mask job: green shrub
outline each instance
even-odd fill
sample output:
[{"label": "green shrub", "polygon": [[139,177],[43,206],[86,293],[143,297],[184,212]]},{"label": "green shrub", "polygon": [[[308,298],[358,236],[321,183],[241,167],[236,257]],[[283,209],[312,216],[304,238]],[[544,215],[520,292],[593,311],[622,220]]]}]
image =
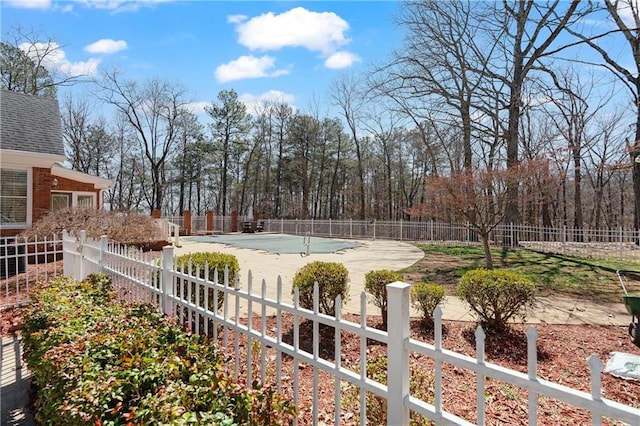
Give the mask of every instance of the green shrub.
[{"label": "green shrub", "polygon": [[319,292],[319,312],[333,316],[335,315],[335,299],[340,294],[343,305],[349,298],[348,275],[348,270],[340,263],[332,262],[314,261],[304,266],[296,272],[293,280],[292,291],[294,294],[296,286],[299,290],[299,298],[300,306],[307,309],[313,309],[313,288],[315,283],[318,282]]},{"label": "green shrub", "polygon": [[[433,375],[429,374],[423,369],[419,368],[415,360],[411,358],[410,377],[410,391],[411,395],[429,403],[433,403],[434,381]],[[367,423],[371,425],[380,425],[387,424],[387,400],[368,391],[365,398],[366,400],[366,411]],[[367,357],[367,365],[366,369],[368,378],[383,384],[387,384],[387,355],[382,353],[378,353]],[[357,413],[360,409],[359,388],[354,385],[349,385],[343,394],[342,403],[344,407]],[[410,425],[415,426],[429,425],[433,424],[429,419],[413,411],[410,414]],[[359,422],[360,416],[355,415],[356,424],[360,424]],[[358,368],[355,372],[359,372]]]},{"label": "green shrub", "polygon": [[526,308],[535,305],[535,287],[529,279],[513,271],[476,269],[469,271],[463,275],[458,285],[457,292],[458,296],[469,304],[474,313],[478,316],[480,323],[484,326],[498,330],[506,328],[509,320],[517,316],[524,320]]},{"label": "green shrub", "polygon": [[372,297],[372,303],[381,309],[381,313],[383,322],[383,327],[386,328],[387,322],[387,304],[388,306],[386,285],[396,281],[402,281],[403,277],[400,273],[389,270],[373,270],[365,274],[365,289]]},{"label": "green shrub", "polygon": [[[239,275],[240,266],[237,259],[234,255],[217,252],[196,252],[183,255],[176,258],[176,268],[181,271],[184,267],[184,272],[188,274],[189,268],[189,261],[191,261],[191,275],[195,276],[199,269],[199,278],[204,279],[208,266],[208,277],[209,281],[213,281],[215,271],[218,270],[218,283],[224,283],[224,278],[225,268],[228,268],[228,283],[231,288],[235,287],[236,280]],[[214,289],[209,289],[208,294],[208,309],[213,311],[214,295]],[[199,298],[200,306],[204,306],[204,286],[199,286]],[[223,306],[224,298],[222,292],[218,292],[217,309],[219,310]],[[191,283],[191,302],[196,303],[195,283]],[[186,288],[178,281],[177,292],[186,291]],[[186,293],[182,296],[186,297]]]},{"label": "green shrub", "polygon": [[445,297],[445,290],[443,286],[433,283],[420,282],[411,287],[411,303],[413,307],[421,312],[424,319],[429,323],[433,323],[434,312],[438,305],[444,301]]},{"label": "green shrub", "polygon": [[176,258],[176,265],[179,270],[184,265],[185,272],[188,272],[189,259],[191,259],[192,270],[192,274],[195,275],[198,266],[200,269],[200,278],[205,278],[205,267],[208,263],[209,276],[209,280],[213,281],[214,275],[214,271],[217,270],[219,281],[223,283],[225,267],[228,267],[229,286],[234,287],[236,279],[239,275],[240,267],[237,259],[234,255],[217,252],[196,252],[183,255]]},{"label": "green shrub", "polygon": [[[59,278],[46,287],[36,290],[33,295],[33,305],[29,307],[23,331],[26,358],[37,389],[35,417],[42,424],[100,424],[105,425],[156,424],[258,424],[273,425],[288,424],[296,413],[296,407],[271,388],[257,385],[250,391],[227,376],[224,369],[224,360],[218,352],[213,341],[180,331],[175,323],[149,305],[122,305],[107,297],[110,291],[106,285],[95,285],[88,281],[77,283],[68,278]],[[93,301],[101,291],[105,297],[103,303],[96,305]]]}]

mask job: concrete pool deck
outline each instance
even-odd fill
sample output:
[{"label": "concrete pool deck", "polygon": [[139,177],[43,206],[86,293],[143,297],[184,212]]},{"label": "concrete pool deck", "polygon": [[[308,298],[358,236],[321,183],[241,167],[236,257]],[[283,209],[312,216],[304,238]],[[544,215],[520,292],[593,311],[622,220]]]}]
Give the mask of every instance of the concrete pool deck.
[{"label": "concrete pool deck", "polygon": [[[181,240],[182,246],[175,249],[176,255],[204,251],[214,251],[232,254],[238,259],[240,266],[241,287],[246,289],[248,272],[251,271],[253,279],[253,293],[259,294],[262,280],[266,281],[267,297],[276,300],[276,285],[278,276],[282,278],[283,302],[291,303],[291,283],[296,272],[305,264],[316,261],[340,262],[349,270],[350,299],[343,307],[343,312],[360,313],[360,294],[364,289],[364,276],[368,271],[382,269],[399,270],[413,265],[424,257],[424,253],[411,243],[386,240],[357,240],[359,246],[333,253],[319,253],[304,257],[299,254],[271,253],[265,251],[235,247],[230,245],[207,242],[199,242],[186,237]],[[629,325],[631,318],[622,302],[605,304],[563,297],[539,297],[537,307],[527,315],[526,323],[617,325]],[[448,296],[442,306],[443,318],[447,320],[474,321],[474,319],[465,303],[453,296]],[[367,313],[371,315],[380,315],[380,310],[369,302],[367,306]],[[304,247],[300,247],[300,252],[304,251]],[[417,316],[417,311],[411,314]]]},{"label": "concrete pool deck", "polygon": [[[278,275],[282,278],[283,300],[287,303],[292,303],[291,290],[291,284],[296,272],[305,265],[314,261],[340,262],[348,269],[351,298],[343,307],[343,312],[360,313],[360,303],[358,295],[364,290],[364,277],[367,272],[378,269],[398,270],[413,265],[425,255],[421,250],[411,244],[392,241],[358,241],[359,247],[346,249],[333,253],[313,253],[304,257],[299,254],[271,253],[261,250],[241,248],[224,244],[196,242],[187,238],[181,240],[182,247],[175,249],[176,255],[204,251],[215,251],[234,255],[238,260],[240,267],[241,287],[246,289],[248,271],[252,272],[254,293],[258,293],[263,279],[267,285],[267,297],[275,300],[277,296],[276,291],[276,286]],[[379,314],[379,308],[369,303],[367,310],[370,314]],[[301,246],[299,252],[304,252],[304,247]]]}]

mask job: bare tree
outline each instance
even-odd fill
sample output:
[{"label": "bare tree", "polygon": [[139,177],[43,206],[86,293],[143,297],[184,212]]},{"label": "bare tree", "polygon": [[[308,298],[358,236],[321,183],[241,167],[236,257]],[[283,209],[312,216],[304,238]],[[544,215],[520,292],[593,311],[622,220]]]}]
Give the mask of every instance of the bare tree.
[{"label": "bare tree", "polygon": [[91,118],[91,109],[87,101],[75,99],[69,94],[64,100],[62,110],[62,119],[63,137],[67,153],[67,157],[71,162],[73,168],[85,172],[89,170],[90,161],[87,155],[87,148],[86,144],[87,136],[87,131]]},{"label": "bare tree", "polygon": [[177,174],[176,178],[178,185],[178,213],[181,214],[186,210],[191,210],[191,197],[189,196],[190,190],[203,171],[201,165],[206,152],[203,148],[203,127],[198,121],[197,117],[193,112],[185,111],[179,119],[177,123],[177,130],[176,134],[177,142],[177,147],[175,159]]},{"label": "bare tree", "polygon": [[[504,0],[500,6],[496,4],[493,15],[487,19],[486,25],[493,28],[493,38],[507,63],[506,68],[503,63],[499,69],[492,73],[492,77],[504,83],[509,93],[508,114],[508,125],[505,137],[506,143],[506,160],[508,168],[517,166],[519,162],[519,151],[520,121],[523,103],[523,89],[531,73],[536,70],[545,70],[543,60],[563,49],[555,43],[562,32],[580,19],[588,10],[579,11],[580,0],[573,0],[568,4],[559,0],[543,3],[532,0]],[[507,190],[505,219],[506,223],[517,223],[519,219],[519,208],[518,204],[519,184],[518,180],[507,181]]]},{"label": "bare tree", "polygon": [[[629,151],[632,174],[634,198],[634,230],[640,230],[640,41],[640,11],[638,2],[634,0],[604,0],[604,5],[612,25],[603,32],[595,34],[588,34],[572,29],[571,33],[596,51],[602,59],[601,65],[620,81],[628,91],[634,106],[635,120],[635,139],[629,146]],[[630,55],[619,58],[611,55],[609,45],[626,46]]]},{"label": "bare tree", "polygon": [[295,209],[302,218],[308,218],[310,215],[312,190],[317,177],[315,174],[317,150],[320,144],[321,124],[315,117],[305,114],[297,114],[290,120],[288,134],[289,134],[288,145],[290,152],[289,163],[290,183],[292,191],[299,194]]},{"label": "bare tree", "polygon": [[355,76],[344,75],[335,81],[330,91],[332,102],[340,108],[348,127],[355,147],[356,153],[358,187],[359,211],[358,218],[363,221],[367,215],[365,200],[365,187],[364,183],[365,179],[363,146],[358,133],[362,124],[363,114],[363,110],[366,100],[363,90]]},{"label": "bare tree", "polygon": [[247,112],[246,105],[238,99],[237,93],[233,90],[224,90],[218,93],[218,101],[205,108],[205,111],[214,119],[210,126],[215,150],[221,160],[221,209],[218,213],[227,214],[227,203],[230,173],[235,172],[238,176],[240,163],[234,164],[232,159],[239,158],[245,151],[248,133],[251,125],[251,116]]},{"label": "bare tree", "polygon": [[115,185],[105,193],[105,203],[113,210],[135,211],[139,210],[142,200],[142,182],[145,178],[142,158],[134,131],[122,114],[117,114],[112,122],[111,136],[113,143],[113,150],[106,166],[106,177],[113,180]]},{"label": "bare tree", "polygon": [[472,113],[478,109],[479,100],[478,92],[486,77],[485,71],[491,54],[483,51],[478,19],[479,5],[470,1],[419,1],[417,2],[405,2],[398,20],[398,24],[406,28],[407,34],[403,47],[394,53],[392,63],[377,70],[378,78],[372,84],[376,91],[392,97],[400,106],[412,101],[411,115],[415,115],[430,103],[425,104],[425,99],[432,98],[448,107],[440,109],[439,120],[447,121],[451,125],[455,123],[461,127],[463,160],[464,170],[470,173],[472,166]]},{"label": "bare tree", "polygon": [[623,168],[627,168],[629,164],[625,160],[627,154],[624,139],[620,133],[621,125],[623,121],[623,116],[621,112],[610,114],[602,114],[595,117],[595,124],[591,138],[593,142],[588,144],[585,157],[588,162],[586,169],[586,176],[593,191],[593,200],[589,223],[592,228],[600,230],[604,221],[609,228],[620,224],[623,220],[613,222],[611,217],[606,216],[605,197],[605,192],[616,174]]},{"label": "bare tree", "polygon": [[588,127],[591,121],[598,115],[602,113],[603,105],[608,102],[609,96],[599,103],[594,91],[593,79],[588,80],[592,83],[583,83],[579,75],[569,71],[564,71],[558,75],[554,74],[555,92],[549,95],[550,102],[554,107],[549,116],[561,136],[566,142],[573,166],[573,204],[574,208],[573,223],[573,228],[582,230],[584,223],[582,191],[582,177],[584,173],[582,168],[584,151],[589,146]]},{"label": "bare tree", "polygon": [[97,95],[103,101],[114,107],[124,117],[135,133],[149,167],[151,186],[150,190],[145,192],[150,209],[161,209],[163,205],[165,178],[165,167],[177,139],[176,134],[180,118],[185,112],[185,89],[179,85],[156,79],[148,80],[143,86],[134,81],[128,81],[123,78],[118,71],[114,70],[110,72],[105,72],[101,81],[96,82],[102,90]]}]

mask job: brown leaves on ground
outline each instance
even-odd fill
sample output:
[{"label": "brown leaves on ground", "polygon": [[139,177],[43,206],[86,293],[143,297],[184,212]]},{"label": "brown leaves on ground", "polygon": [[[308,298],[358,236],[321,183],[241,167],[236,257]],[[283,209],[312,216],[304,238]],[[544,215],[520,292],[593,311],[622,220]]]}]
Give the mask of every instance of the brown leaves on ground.
[{"label": "brown leaves on ground", "polygon": [[[595,353],[605,364],[612,352],[625,352],[640,355],[640,348],[631,343],[626,327],[610,326],[537,324],[537,373],[539,378],[589,393],[591,384],[587,358]],[[528,396],[524,389],[487,377],[485,391],[487,424],[528,425]],[[298,398],[300,424],[310,425],[314,423],[312,409],[314,390],[318,398],[320,410],[318,417],[320,424],[333,424],[334,391],[335,385],[332,376],[322,371],[318,371],[318,388],[314,389],[314,370],[312,366],[299,362],[299,385]],[[501,332],[487,332],[485,342],[485,361],[527,374],[527,346],[526,331],[529,325],[513,325],[509,330]],[[443,369],[444,409],[472,422],[476,422],[476,373],[446,363]],[[591,425],[591,417],[589,412],[541,395],[538,399],[538,425]],[[442,348],[475,357],[475,338],[476,324],[470,322],[444,321]],[[625,380],[602,373],[602,397],[640,409],[640,381]],[[360,357],[360,338],[342,331],[340,338],[340,366],[357,371]],[[335,364],[335,332],[331,327],[319,328],[320,340],[319,355]],[[240,357],[235,355],[233,333],[229,333],[226,350],[231,354],[229,368],[234,370],[236,359],[240,373],[246,373],[246,342],[243,336],[239,338]],[[291,357],[282,356],[282,391],[293,399],[293,361]],[[411,320],[411,337],[433,345],[433,329],[421,320]],[[299,347],[313,354],[313,325],[309,321],[299,324]],[[412,353],[411,360],[413,369],[432,375],[434,367],[433,359]],[[358,406],[342,402],[341,424],[356,425],[359,414]],[[282,322],[283,341],[293,345],[293,317],[284,315]],[[386,345],[368,340],[365,357],[371,358],[378,353],[386,354]],[[260,377],[260,351],[254,340],[252,347],[253,378]],[[266,348],[266,357],[271,363],[266,367],[266,377],[275,377],[275,350]],[[267,317],[266,328],[272,334],[278,325],[274,317]],[[368,326],[381,327],[381,318],[372,316],[368,318]],[[349,385],[343,381],[340,385],[342,399]],[[345,319],[358,323],[358,315],[346,315]],[[257,315],[252,320],[255,329],[262,322]],[[433,388],[427,392],[433,398]],[[606,419],[603,424],[614,424]]]}]

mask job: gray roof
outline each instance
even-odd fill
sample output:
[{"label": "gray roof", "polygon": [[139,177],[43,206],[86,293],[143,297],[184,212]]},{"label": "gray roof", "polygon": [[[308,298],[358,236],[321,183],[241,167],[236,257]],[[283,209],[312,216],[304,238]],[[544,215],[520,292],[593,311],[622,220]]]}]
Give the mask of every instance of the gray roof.
[{"label": "gray roof", "polygon": [[49,97],[41,97],[5,90],[0,90],[0,148],[14,150],[46,154],[65,155],[62,135],[61,116],[57,99]]}]

